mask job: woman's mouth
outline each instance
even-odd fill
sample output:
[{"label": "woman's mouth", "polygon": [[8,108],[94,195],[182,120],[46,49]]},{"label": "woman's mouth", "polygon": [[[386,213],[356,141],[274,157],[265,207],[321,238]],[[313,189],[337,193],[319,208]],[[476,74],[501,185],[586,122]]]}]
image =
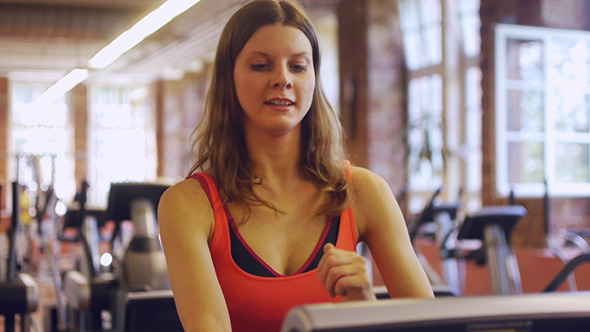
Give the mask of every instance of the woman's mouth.
[{"label": "woman's mouth", "polygon": [[267,101],[264,103],[269,105],[276,106],[291,106],[295,103],[289,100],[280,99],[274,99],[272,100]]}]

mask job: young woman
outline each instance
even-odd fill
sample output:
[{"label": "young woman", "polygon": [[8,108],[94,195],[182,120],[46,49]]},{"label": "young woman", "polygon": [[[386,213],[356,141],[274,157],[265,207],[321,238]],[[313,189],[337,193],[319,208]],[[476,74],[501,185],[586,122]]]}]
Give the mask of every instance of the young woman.
[{"label": "young woman", "polygon": [[432,290],[412,248],[402,215],[386,182],[368,170],[351,166],[346,162],[343,150],[341,128],[337,117],[324,96],[319,79],[320,55],[316,34],[308,18],[299,5],[292,1],[256,0],[248,3],[234,14],[227,24],[219,41],[205,115],[194,144],[198,158],[187,179],[170,188],[162,197],[159,206],[159,227],[168,265],[169,276],[181,320],[186,331],[278,331],[288,310],[298,305],[322,302],[375,300],[365,260],[355,252],[356,244],[362,240],[368,245],[391,297],[432,297]]}]

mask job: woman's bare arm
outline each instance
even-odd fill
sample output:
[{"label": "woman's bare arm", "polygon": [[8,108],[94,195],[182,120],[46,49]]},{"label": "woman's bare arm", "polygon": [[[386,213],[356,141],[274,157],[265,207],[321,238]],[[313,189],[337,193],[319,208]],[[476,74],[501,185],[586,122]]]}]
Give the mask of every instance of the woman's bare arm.
[{"label": "woman's bare arm", "polygon": [[188,179],[177,184],[166,191],[160,201],[158,211],[159,228],[163,246],[167,261],[168,272],[179,315],[185,331],[231,331],[229,316],[221,288],[218,282],[210,254],[208,243],[213,231],[214,217],[212,208],[204,191],[197,180]]},{"label": "woman's bare arm", "polygon": [[382,178],[366,169],[354,167],[353,172],[353,185],[355,192],[354,211],[355,219],[359,232],[359,238],[367,244],[391,297],[433,297],[432,288],[412,246],[404,219],[400,209],[387,183]]}]

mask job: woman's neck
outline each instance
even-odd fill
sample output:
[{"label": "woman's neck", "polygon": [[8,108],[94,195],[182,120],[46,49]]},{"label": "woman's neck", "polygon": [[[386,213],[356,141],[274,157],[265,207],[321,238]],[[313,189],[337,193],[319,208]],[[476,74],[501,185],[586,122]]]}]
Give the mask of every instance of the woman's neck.
[{"label": "woman's neck", "polygon": [[255,176],[260,177],[265,184],[271,184],[283,185],[287,182],[302,179],[301,158],[301,137],[299,128],[292,131],[287,135],[276,137],[263,136],[254,134],[246,135],[246,142],[250,158],[254,166]]}]

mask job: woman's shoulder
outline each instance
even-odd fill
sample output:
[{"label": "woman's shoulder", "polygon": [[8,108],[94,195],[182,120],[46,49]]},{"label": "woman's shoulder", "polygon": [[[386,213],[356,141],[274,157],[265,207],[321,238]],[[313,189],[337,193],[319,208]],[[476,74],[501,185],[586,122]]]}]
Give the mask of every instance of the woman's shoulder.
[{"label": "woman's shoulder", "polygon": [[173,185],[165,191],[160,199],[158,210],[159,216],[159,223],[170,224],[176,224],[180,223],[186,226],[193,223],[186,223],[187,220],[198,220],[198,224],[205,225],[208,229],[213,223],[213,211],[206,192],[198,181],[192,178],[187,178]]},{"label": "woman's shoulder", "polygon": [[198,201],[203,198],[207,198],[206,192],[198,181],[191,177],[190,177],[176,183],[167,189],[162,196],[161,201],[167,202],[170,201],[177,202],[181,202],[188,199],[192,201],[196,199]]},{"label": "woman's shoulder", "polygon": [[393,197],[388,183],[379,175],[363,167],[351,167],[353,193],[353,208],[360,237],[364,236],[365,231],[371,222],[381,219],[387,209],[387,206],[391,205]]},{"label": "woman's shoulder", "polygon": [[362,191],[369,190],[373,190],[378,188],[382,188],[387,185],[386,181],[379,175],[366,168],[357,166],[351,166],[350,170],[352,178],[352,184],[356,191],[360,190]]}]

